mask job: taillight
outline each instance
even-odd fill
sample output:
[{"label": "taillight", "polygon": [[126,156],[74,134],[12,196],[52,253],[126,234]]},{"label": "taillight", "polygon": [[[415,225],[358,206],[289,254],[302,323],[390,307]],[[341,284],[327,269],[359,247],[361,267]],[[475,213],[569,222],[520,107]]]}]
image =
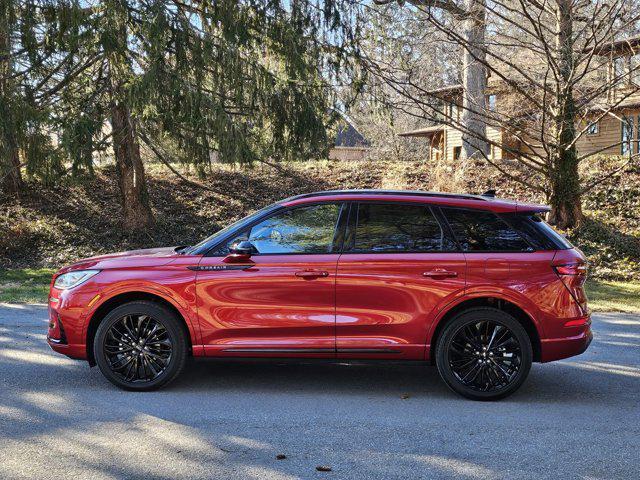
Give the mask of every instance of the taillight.
[{"label": "taillight", "polygon": [[587,268],[586,264],[582,263],[570,263],[572,264],[558,265],[554,266],[555,271],[560,275],[569,275],[586,276]]},{"label": "taillight", "polygon": [[587,267],[586,263],[580,262],[554,265],[553,268],[556,273],[574,299],[586,314],[587,309],[587,299],[583,287],[587,277]]}]

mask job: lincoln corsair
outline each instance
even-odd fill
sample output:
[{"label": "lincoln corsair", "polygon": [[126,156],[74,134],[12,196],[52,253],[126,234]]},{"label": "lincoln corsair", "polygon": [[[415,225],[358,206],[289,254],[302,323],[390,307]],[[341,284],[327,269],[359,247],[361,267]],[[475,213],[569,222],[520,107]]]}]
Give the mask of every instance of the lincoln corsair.
[{"label": "lincoln corsair", "polygon": [[592,340],[590,316],[583,287],[586,276],[585,256],[541,219],[548,207],[495,199],[491,194],[472,195],[403,191],[359,190],[322,192],[295,196],[269,206],[223,229],[195,245],[124,252],[85,259],[60,270],[53,277],[50,290],[48,343],[56,352],[97,365],[109,381],[127,390],[155,390],[179,376],[188,357],[293,358],[341,360],[418,361],[435,365],[445,383],[458,394],[477,400],[499,399],[512,393],[524,383],[533,362],[550,362],[582,353]]}]

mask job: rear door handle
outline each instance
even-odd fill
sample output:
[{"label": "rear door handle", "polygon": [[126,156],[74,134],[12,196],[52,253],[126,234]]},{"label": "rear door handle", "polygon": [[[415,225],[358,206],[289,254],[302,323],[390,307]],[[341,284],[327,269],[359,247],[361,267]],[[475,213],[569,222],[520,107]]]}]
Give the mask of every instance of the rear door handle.
[{"label": "rear door handle", "polygon": [[322,277],[328,277],[329,273],[328,271],[314,270],[302,270],[304,271],[299,271],[295,272],[295,275],[306,279],[310,279]]},{"label": "rear door handle", "polygon": [[457,277],[458,273],[454,271],[450,271],[442,269],[434,269],[434,270],[423,272],[423,276],[425,277],[434,278],[446,278]]}]

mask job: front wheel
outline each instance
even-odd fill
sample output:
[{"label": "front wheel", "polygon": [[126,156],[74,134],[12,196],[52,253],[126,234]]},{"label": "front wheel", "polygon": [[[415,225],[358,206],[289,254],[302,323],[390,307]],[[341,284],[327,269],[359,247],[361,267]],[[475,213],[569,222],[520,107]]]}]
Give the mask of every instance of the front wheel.
[{"label": "front wheel", "polygon": [[498,309],[487,307],[479,307],[463,311],[454,317],[446,326],[437,344],[436,353],[436,362],[440,375],[450,388],[461,395],[474,400],[495,400],[506,397],[516,391],[526,379],[532,363],[532,349],[530,340],[524,328],[514,317]]},{"label": "front wheel", "polygon": [[104,376],[115,385],[123,389],[143,391],[157,389],[175,379],[184,367],[187,354],[187,338],[179,320],[173,312],[158,304],[147,301],[134,301],[118,307],[108,313],[98,327],[94,341],[94,349],[96,362]]}]

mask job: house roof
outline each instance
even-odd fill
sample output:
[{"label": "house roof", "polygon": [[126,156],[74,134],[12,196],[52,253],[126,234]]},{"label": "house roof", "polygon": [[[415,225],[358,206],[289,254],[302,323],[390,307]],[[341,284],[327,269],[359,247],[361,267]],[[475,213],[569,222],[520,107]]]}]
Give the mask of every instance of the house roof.
[{"label": "house roof", "polygon": [[397,135],[404,137],[425,137],[430,136],[438,132],[444,131],[446,125],[440,124],[421,128],[405,132],[400,133]]},{"label": "house roof", "polygon": [[455,84],[427,91],[426,94],[438,97],[448,97],[462,93],[463,89],[463,84]]},{"label": "house roof", "polygon": [[361,134],[346,116],[343,115],[343,120],[338,128],[334,142],[334,147],[366,147],[370,146],[370,142]]},{"label": "house roof", "polygon": [[595,54],[603,56],[612,54],[615,57],[629,55],[635,55],[640,53],[640,36],[637,36],[613,42],[611,42],[598,46],[594,49],[593,47],[584,50],[585,53],[595,50]]}]

